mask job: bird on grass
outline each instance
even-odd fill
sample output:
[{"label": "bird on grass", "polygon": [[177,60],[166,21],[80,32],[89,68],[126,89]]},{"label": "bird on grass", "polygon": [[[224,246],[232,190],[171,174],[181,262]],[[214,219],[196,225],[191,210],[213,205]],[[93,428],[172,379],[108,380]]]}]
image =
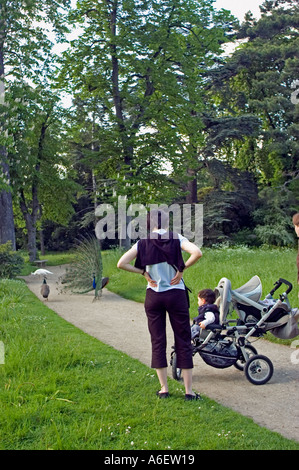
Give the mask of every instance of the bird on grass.
[{"label": "bird on grass", "polygon": [[94,290],[94,301],[100,298],[102,294],[102,289],[108,282],[109,278],[102,278],[102,258],[99,240],[95,237],[91,236],[89,237],[83,237],[79,240],[75,249],[76,251],[75,261],[68,267],[65,274],[62,278],[63,290],[70,290],[74,293],[79,294],[87,293]]},{"label": "bird on grass", "polygon": [[42,297],[46,300],[48,300],[48,297],[50,292],[50,288],[46,281],[46,278],[44,278],[43,283],[41,287],[41,292],[40,290]]}]

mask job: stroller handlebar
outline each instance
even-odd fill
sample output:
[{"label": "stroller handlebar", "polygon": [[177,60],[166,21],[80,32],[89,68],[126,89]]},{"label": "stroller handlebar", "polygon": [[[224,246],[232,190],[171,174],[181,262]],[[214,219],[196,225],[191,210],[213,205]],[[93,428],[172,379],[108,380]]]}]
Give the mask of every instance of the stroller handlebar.
[{"label": "stroller handlebar", "polygon": [[283,284],[287,285],[288,287],[285,293],[286,294],[287,294],[291,291],[293,287],[291,283],[288,281],[282,278],[281,278],[274,284],[274,288],[270,291],[271,297],[278,288]]}]

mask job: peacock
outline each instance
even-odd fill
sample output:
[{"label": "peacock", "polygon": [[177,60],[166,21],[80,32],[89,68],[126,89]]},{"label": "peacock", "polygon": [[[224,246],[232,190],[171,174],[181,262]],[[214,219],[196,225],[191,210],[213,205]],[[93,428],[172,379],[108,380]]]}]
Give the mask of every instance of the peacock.
[{"label": "peacock", "polygon": [[43,283],[41,287],[41,291],[40,291],[42,296],[45,300],[49,300],[48,299],[50,292],[50,288],[48,284],[47,285],[46,277],[44,277]]},{"label": "peacock", "polygon": [[[106,278],[102,279],[102,260],[100,244],[97,238],[91,236],[89,237],[82,237],[78,242],[75,248],[76,255],[75,260],[66,270],[66,272],[61,281],[63,285],[63,290],[67,289],[77,294],[83,294],[94,290],[95,294],[93,300],[99,299],[102,294],[102,287],[107,284],[108,280]],[[107,281],[103,282],[106,279]]]}]

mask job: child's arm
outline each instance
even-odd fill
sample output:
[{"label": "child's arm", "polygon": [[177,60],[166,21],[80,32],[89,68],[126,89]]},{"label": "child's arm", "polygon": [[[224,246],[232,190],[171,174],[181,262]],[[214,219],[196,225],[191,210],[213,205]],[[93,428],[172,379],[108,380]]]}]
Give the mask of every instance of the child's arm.
[{"label": "child's arm", "polygon": [[200,323],[199,326],[203,329],[204,329],[210,324],[214,322],[215,322],[215,316],[213,312],[209,311],[205,313],[205,320]]}]

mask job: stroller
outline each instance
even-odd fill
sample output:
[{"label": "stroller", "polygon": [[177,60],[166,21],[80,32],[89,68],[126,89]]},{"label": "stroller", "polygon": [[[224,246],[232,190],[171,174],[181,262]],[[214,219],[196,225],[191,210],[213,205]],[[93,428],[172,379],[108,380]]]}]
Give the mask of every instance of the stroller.
[{"label": "stroller", "polygon": [[[292,284],[281,278],[275,283],[274,287],[266,297],[261,302],[262,288],[261,282],[258,276],[255,276],[238,289],[232,290],[230,281],[225,277],[220,280],[215,290],[220,313],[219,324],[211,324],[192,339],[193,357],[197,352],[207,364],[216,368],[226,368],[234,365],[238,370],[244,371],[246,377],[253,385],[261,385],[267,383],[273,375],[273,364],[269,358],[259,354],[249,341],[253,337],[261,337],[269,331],[274,335],[280,338],[293,338],[299,334],[298,324],[299,310],[291,308],[288,298],[288,294],[292,289]],[[174,345],[170,362],[172,369],[172,377],[177,380],[181,380],[181,371],[177,366],[177,359]],[[287,288],[276,301],[272,295],[284,284]],[[237,318],[227,320],[227,316],[236,312]]]}]

